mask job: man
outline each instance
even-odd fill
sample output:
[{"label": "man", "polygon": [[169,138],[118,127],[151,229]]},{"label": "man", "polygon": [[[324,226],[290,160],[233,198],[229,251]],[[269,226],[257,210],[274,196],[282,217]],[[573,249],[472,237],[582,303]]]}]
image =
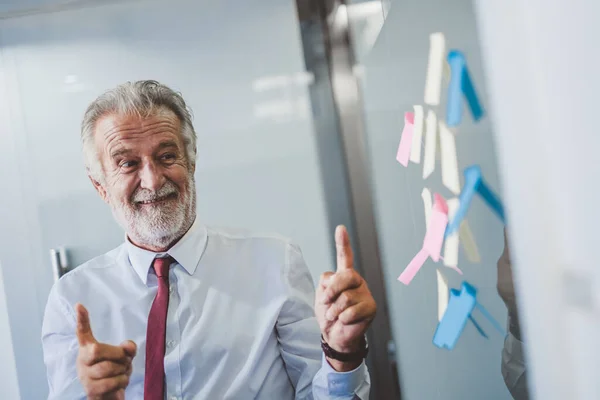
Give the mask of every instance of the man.
[{"label": "man", "polygon": [[103,94],[89,106],[82,123],[83,152],[90,180],[126,233],[125,244],[78,267],[57,282],[50,293],[44,319],[42,339],[51,399],[195,399],[368,399],[370,380],[364,361],[367,349],[364,335],[377,309],[366,283],[352,267],[352,253],[345,227],[336,229],[337,271],[322,274],[315,296],[312,280],[298,247],[284,238],[203,227],[196,217],[196,195],[194,177],[196,150],[196,136],[189,111],[181,95],[154,80],[123,84]]},{"label": "man", "polygon": [[529,398],[527,386],[526,370],[524,352],[524,346],[522,341],[512,271],[510,251],[505,229],[504,236],[504,250],[497,264],[498,278],[497,285],[499,294],[507,306],[508,312],[508,321],[509,331],[504,344],[504,348],[502,354],[502,373],[507,387],[515,400],[526,400]]}]

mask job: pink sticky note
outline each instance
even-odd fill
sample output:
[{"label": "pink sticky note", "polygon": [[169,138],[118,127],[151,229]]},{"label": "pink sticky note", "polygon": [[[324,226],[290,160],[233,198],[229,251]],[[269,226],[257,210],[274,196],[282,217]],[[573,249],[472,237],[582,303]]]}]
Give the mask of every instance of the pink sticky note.
[{"label": "pink sticky note", "polygon": [[430,220],[424,240],[423,248],[433,260],[433,261],[438,262],[440,258],[442,245],[443,245],[446,228],[448,221],[448,207],[444,198],[435,192],[434,197],[434,205],[431,213]]},{"label": "pink sticky note", "polygon": [[398,149],[396,158],[399,163],[407,168],[410,155],[412,143],[413,136],[414,122],[414,112],[405,112],[405,122],[401,138]]},{"label": "pink sticky note", "polygon": [[399,281],[406,285],[409,285],[416,274],[420,269],[423,265],[429,256],[425,249],[421,249],[417,254],[411,261],[402,273],[398,278]]}]

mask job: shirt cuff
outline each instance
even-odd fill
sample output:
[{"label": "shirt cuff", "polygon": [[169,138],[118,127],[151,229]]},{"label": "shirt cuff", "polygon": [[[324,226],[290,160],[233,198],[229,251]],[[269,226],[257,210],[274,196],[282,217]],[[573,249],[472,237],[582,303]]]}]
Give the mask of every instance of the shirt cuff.
[{"label": "shirt cuff", "polygon": [[351,371],[341,372],[336,371],[328,362],[324,354],[322,354],[322,367],[318,374],[322,376],[327,384],[329,395],[336,396],[353,396],[365,382],[367,373],[366,370],[366,365],[364,360],[357,368]]}]

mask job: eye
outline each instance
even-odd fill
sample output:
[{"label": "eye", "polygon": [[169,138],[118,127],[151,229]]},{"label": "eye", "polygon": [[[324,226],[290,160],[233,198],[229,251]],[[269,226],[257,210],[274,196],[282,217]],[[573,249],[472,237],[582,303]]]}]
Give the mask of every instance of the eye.
[{"label": "eye", "polygon": [[119,164],[121,168],[129,169],[134,167],[137,165],[137,161],[130,160],[126,160],[124,161],[123,161]]},{"label": "eye", "polygon": [[165,153],[159,158],[164,161],[170,162],[176,159],[176,155],[173,153]]}]

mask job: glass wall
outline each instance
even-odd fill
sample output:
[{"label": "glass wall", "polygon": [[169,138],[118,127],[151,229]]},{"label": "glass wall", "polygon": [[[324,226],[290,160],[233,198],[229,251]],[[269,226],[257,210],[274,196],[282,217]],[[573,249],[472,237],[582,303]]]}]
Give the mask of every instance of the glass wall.
[{"label": "glass wall", "polygon": [[[416,1],[392,1],[348,1],[347,8],[356,63],[354,72],[360,79],[364,105],[365,133],[380,246],[402,391],[403,399],[511,399],[501,372],[501,360],[504,338],[483,315],[474,311],[473,316],[488,336],[482,337],[473,323],[469,321],[453,350],[437,348],[432,342],[439,320],[439,278],[446,279],[449,288],[460,289],[463,280],[477,288],[477,300],[504,328],[507,318],[506,308],[497,291],[497,262],[503,250],[503,223],[481,199],[475,197],[466,216],[479,253],[479,260],[470,259],[461,244],[457,266],[464,275],[444,266],[443,259],[436,263],[429,258],[408,286],[399,282],[398,277],[422,248],[426,230],[423,189],[438,193],[447,200],[458,197],[442,183],[439,140],[434,170],[428,178],[423,178],[426,141],[425,124],[423,128],[421,159],[419,164],[411,162],[405,168],[396,159],[406,112],[413,112],[415,105],[423,107],[425,118],[430,110],[442,121],[446,116],[446,94],[448,79],[444,78],[441,105],[429,106],[423,102],[430,44],[430,33],[442,32],[445,36],[447,50],[456,49],[465,53],[470,74],[484,108],[488,105],[474,11],[470,0],[447,2],[434,0]],[[492,129],[489,113],[477,122],[473,120],[465,102],[462,123],[453,130],[462,186],[465,182],[461,174],[467,166],[479,165],[486,183],[502,198],[502,189],[499,183]]]}]

